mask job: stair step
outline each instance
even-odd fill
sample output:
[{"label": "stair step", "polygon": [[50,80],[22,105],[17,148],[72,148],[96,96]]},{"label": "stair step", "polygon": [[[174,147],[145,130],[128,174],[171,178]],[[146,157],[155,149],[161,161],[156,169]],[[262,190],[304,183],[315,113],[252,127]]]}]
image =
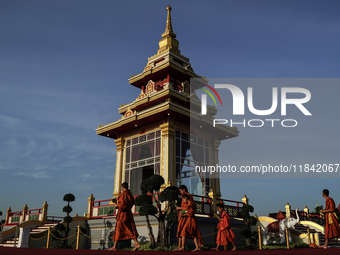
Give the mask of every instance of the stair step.
[{"label": "stair step", "polygon": [[44,226],[40,226],[36,228],[31,229],[30,233],[39,233],[45,231],[49,229],[49,227],[53,227],[57,225],[56,223],[48,223],[46,224],[42,225]]},{"label": "stair step", "polygon": [[7,244],[5,243],[0,245],[3,247],[13,247],[15,245],[13,244]]}]

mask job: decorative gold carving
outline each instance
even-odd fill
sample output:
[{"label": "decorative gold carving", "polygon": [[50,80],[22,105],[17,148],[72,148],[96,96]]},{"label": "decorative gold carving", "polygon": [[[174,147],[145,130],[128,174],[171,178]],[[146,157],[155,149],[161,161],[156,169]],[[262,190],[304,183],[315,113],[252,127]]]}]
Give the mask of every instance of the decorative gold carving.
[{"label": "decorative gold carving", "polygon": [[124,147],[125,141],[123,138],[118,138],[114,140],[116,141],[115,142],[117,147],[117,151],[122,151]]},{"label": "decorative gold carving", "polygon": [[155,87],[154,89],[155,83],[151,80],[150,80],[147,85],[146,88],[146,94],[150,94],[150,93],[154,92]]},{"label": "decorative gold carving", "polygon": [[137,99],[135,100],[139,100],[142,99],[146,97],[145,93],[144,93],[142,89],[141,92]]},{"label": "decorative gold carving", "polygon": [[[161,128],[162,133],[162,137],[168,137],[173,138],[175,133],[175,131],[177,127],[177,126],[172,123],[170,123],[169,121],[165,123],[160,125],[159,127]],[[168,121],[170,119],[169,117]],[[164,119],[163,120],[164,122]],[[173,120],[172,121],[173,123]]]},{"label": "decorative gold carving", "polygon": [[163,125],[164,124],[168,124],[166,123],[173,124],[174,122],[174,118],[175,120],[176,116],[165,116],[167,117],[162,116]]},{"label": "decorative gold carving", "polygon": [[47,216],[48,206],[47,201],[45,201],[42,207],[42,213],[41,222],[44,223],[42,224],[47,223]]},{"label": "decorative gold carving", "polygon": [[124,119],[125,118],[129,117],[133,115],[133,112],[130,108],[129,106],[128,109],[124,115]]},{"label": "decorative gold carving", "polygon": [[88,203],[86,217],[88,219],[90,219],[91,215],[91,210],[92,210],[91,206],[92,208],[92,203],[95,199],[93,195],[94,194],[90,194],[90,197],[88,199]]},{"label": "decorative gold carving", "polygon": [[190,71],[194,72],[192,66],[191,68],[191,64],[189,62],[188,65],[185,66],[186,71],[187,70],[191,70]]},{"label": "decorative gold carving", "polygon": [[144,68],[144,71],[146,71],[152,68],[151,67],[149,64]]},{"label": "decorative gold carving", "polygon": [[249,204],[249,200],[245,194],[243,198],[242,197],[242,202],[245,204]]},{"label": "decorative gold carving", "polygon": [[190,94],[190,85],[188,81],[185,81],[185,82],[180,85],[182,85],[182,89],[184,93],[189,94]]},{"label": "decorative gold carving", "polygon": [[215,138],[214,143],[214,148],[217,150],[219,147],[221,143],[221,141],[220,140],[216,140]]}]

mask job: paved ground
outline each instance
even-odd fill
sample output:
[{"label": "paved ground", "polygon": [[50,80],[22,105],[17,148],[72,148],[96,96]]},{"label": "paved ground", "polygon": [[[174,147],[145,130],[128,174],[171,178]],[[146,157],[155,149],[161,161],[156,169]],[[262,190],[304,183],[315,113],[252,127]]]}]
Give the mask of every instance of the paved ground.
[{"label": "paved ground", "polygon": [[[88,255],[105,254],[128,255],[148,254],[152,255],[173,254],[191,254],[191,251],[181,252],[155,251],[138,251],[134,252],[130,251],[121,251],[111,252],[104,250],[75,250],[53,249],[31,248],[8,248],[0,247],[0,255],[46,255],[44,254],[52,255],[75,255],[79,254]],[[218,252],[214,251],[202,251],[196,252],[196,254],[207,255],[228,254],[243,255],[257,255],[255,254],[264,255],[269,255],[273,254],[282,255],[290,255],[294,254],[303,255],[308,255],[325,254],[329,255],[334,254],[340,254],[340,248],[330,248],[326,250],[318,249],[299,248],[301,249],[279,250],[248,250],[250,251],[238,250],[233,252],[229,251],[222,251]]]}]

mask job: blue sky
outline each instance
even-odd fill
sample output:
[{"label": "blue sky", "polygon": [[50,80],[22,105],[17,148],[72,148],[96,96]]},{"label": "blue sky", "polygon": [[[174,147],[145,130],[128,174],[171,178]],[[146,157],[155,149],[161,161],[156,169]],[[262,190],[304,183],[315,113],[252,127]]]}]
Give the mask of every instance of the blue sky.
[{"label": "blue sky", "polygon": [[[165,31],[166,6],[171,3],[173,28],[180,43],[181,54],[189,58],[196,73],[206,77],[267,78],[320,78],[339,77],[340,42],[339,25],[340,2],[335,1],[125,1],[0,1],[0,156],[1,192],[0,209],[4,214],[10,205],[14,211],[21,210],[25,203],[32,209],[41,207],[45,200],[50,204],[49,215],[62,216],[63,194],[71,192],[76,196],[73,213],[86,213],[87,198],[92,192],[96,199],[108,199],[112,197],[116,147],[113,140],[97,136],[95,130],[99,124],[107,124],[120,118],[117,109],[120,104],[131,102],[139,95],[139,90],[128,84],[128,77],[142,72],[148,58],[156,53],[161,35]],[[340,191],[338,179],[292,178],[288,179],[238,178],[224,181],[222,192],[224,198],[238,200],[246,193],[258,216],[283,209],[287,201],[294,207],[315,207],[316,203],[325,204],[320,192],[324,188],[329,188],[336,203],[340,203]],[[291,147],[307,143],[304,147],[316,148],[307,156],[316,158],[322,155],[323,163],[338,163],[339,141],[337,103],[339,88],[320,85],[313,87],[312,96],[323,94],[330,98],[316,97],[311,107],[330,112],[329,117],[322,122],[316,118],[306,121],[305,136],[292,139]],[[223,143],[231,150],[260,158],[264,153],[251,146],[264,141],[258,138],[249,139],[245,129],[238,138]],[[289,134],[282,133],[276,138],[284,140]],[[302,158],[307,158],[306,151],[300,150]],[[288,153],[285,160],[289,161],[293,155]],[[311,134],[318,130],[315,141]],[[314,129],[308,129],[309,123]]]}]

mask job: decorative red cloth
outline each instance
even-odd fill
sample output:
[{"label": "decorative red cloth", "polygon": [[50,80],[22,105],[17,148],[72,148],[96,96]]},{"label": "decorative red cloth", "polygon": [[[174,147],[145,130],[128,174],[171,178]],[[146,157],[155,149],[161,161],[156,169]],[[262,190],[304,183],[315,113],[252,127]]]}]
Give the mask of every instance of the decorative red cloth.
[{"label": "decorative red cloth", "polygon": [[[340,229],[337,217],[336,216],[335,212],[330,212],[332,213],[326,213],[325,216],[325,222],[326,220],[325,227],[325,239],[338,237],[340,236]],[[329,197],[327,197],[326,200],[326,206],[325,210],[335,210],[335,204],[333,199]]]},{"label": "decorative red cloth", "polygon": [[216,242],[219,245],[226,245],[229,243],[233,242],[235,236],[233,232],[230,227],[230,219],[227,213],[228,212],[223,211],[221,216],[220,219],[221,219],[217,225],[218,231]]},{"label": "decorative red cloth", "polygon": [[285,219],[285,218],[284,214],[280,211],[279,211],[276,217],[277,220],[280,221]]},{"label": "decorative red cloth", "polygon": [[139,236],[136,228],[133,216],[131,209],[134,204],[134,198],[130,190],[127,189],[121,193],[118,197],[117,201],[118,207],[118,211],[116,219],[116,224],[113,237],[113,241],[126,240],[131,239],[135,239]]},{"label": "decorative red cloth", "polygon": [[276,222],[273,222],[269,224],[268,225],[268,232],[277,233],[278,233],[280,229],[279,226],[279,221],[274,221]]}]

